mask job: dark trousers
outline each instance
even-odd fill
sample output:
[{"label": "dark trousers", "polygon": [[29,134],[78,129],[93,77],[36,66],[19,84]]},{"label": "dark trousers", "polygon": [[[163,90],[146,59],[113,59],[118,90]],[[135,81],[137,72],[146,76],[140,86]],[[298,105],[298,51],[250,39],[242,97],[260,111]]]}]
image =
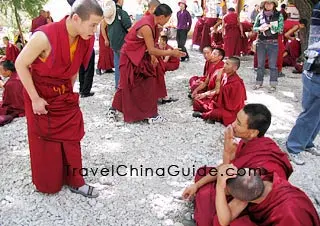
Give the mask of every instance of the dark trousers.
[{"label": "dark trousers", "polygon": [[182,61],[183,60],[187,58],[189,58],[189,56],[185,46],[187,38],[188,30],[184,29],[178,29],[177,32],[176,39],[178,46],[181,50],[182,51],[186,53],[186,57],[181,57]]},{"label": "dark trousers", "polygon": [[93,50],[88,66],[89,67],[85,70],[84,66],[82,64],[79,71],[80,92],[82,94],[89,94],[91,90],[92,86],[95,66],[95,51]]}]

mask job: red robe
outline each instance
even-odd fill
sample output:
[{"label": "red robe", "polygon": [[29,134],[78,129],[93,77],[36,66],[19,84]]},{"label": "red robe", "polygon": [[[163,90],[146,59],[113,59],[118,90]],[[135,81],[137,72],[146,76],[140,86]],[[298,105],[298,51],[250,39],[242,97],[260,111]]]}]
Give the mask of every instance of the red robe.
[{"label": "red robe", "polygon": [[6,48],[6,54],[5,59],[10,61],[14,63],[15,63],[16,60],[20,52],[18,48],[13,44],[9,43]]},{"label": "red robe", "polygon": [[237,113],[244,107],[246,98],[246,91],[245,86],[242,79],[235,73],[235,74],[228,77],[224,75],[221,81],[221,86],[219,94],[217,100],[211,102],[207,112],[202,114],[202,118],[206,120],[209,119],[221,122],[226,126],[230,124],[235,121]]},{"label": "red robe", "polygon": [[[263,168],[266,170],[264,180],[270,180],[273,172],[275,172],[284,179],[288,179],[293,170],[289,160],[286,154],[280,150],[276,143],[269,138],[263,137],[259,138],[256,138],[245,143],[241,141],[238,146],[235,158],[232,162],[237,168]],[[195,211],[194,215],[198,226],[212,226],[216,212],[215,204],[216,192],[215,188],[216,182],[203,185],[198,191],[195,198]],[[196,182],[209,173],[211,167],[202,167],[197,172],[195,179]],[[230,225],[237,225],[235,221]],[[249,225],[251,224],[243,224],[243,226]]]},{"label": "red robe", "polygon": [[204,69],[203,76],[194,76],[190,78],[189,83],[191,91],[192,93],[200,84],[200,83],[205,81],[207,77],[207,76],[212,75],[216,72],[216,70],[223,68],[224,64],[224,62],[222,61],[220,61],[216,64],[211,63],[210,61],[206,61]]},{"label": "red robe", "polygon": [[36,31],[36,29],[42,26],[47,24],[47,18],[44,17],[40,15],[40,16],[37,17],[32,20],[32,25],[30,31],[31,33],[32,31],[32,33]]},{"label": "red robe", "polygon": [[320,226],[319,216],[313,204],[307,195],[303,191],[298,188],[293,186],[286,180],[280,177],[274,172],[272,190],[262,202],[258,204],[250,203],[248,206],[248,211],[249,211],[251,220],[261,226],[277,225],[278,226],[298,226],[305,225]]},{"label": "red robe", "polygon": [[210,28],[212,27],[217,23],[218,19],[216,18],[205,18],[205,21],[203,27],[201,37],[200,48],[201,52],[206,46],[210,46],[211,44],[211,38],[210,33],[211,35]]},{"label": "red robe", "polygon": [[205,18],[203,17],[201,18],[199,18],[195,25],[195,26],[192,39],[192,44],[195,45],[199,45],[200,47],[201,41],[203,28],[204,26]]},{"label": "red robe", "polygon": [[16,117],[21,117],[25,115],[24,104],[23,96],[22,91],[24,88],[16,72],[13,72],[9,79],[8,80],[4,85],[3,97],[3,101],[1,102],[0,100],[0,126],[2,126],[10,122]]},{"label": "red robe", "polygon": [[240,39],[241,45],[241,52],[246,55],[251,51],[251,47],[252,43],[250,39],[250,43],[248,38],[248,36],[247,38],[246,32],[251,32],[253,27],[253,25],[249,22],[245,21],[241,23],[243,28],[244,37],[241,37],[240,35],[241,41]]},{"label": "red robe", "polygon": [[[178,69],[180,65],[180,59],[176,57],[170,57],[168,61],[169,62],[164,62],[165,68],[166,73],[168,71],[174,71]],[[167,44],[165,48],[160,48],[159,44],[156,44],[156,48],[164,50],[173,50],[173,46],[172,48],[171,46]],[[164,59],[166,57],[159,57],[160,59]]]},{"label": "red robe", "polygon": [[66,17],[59,22],[51,23],[38,29],[44,33],[47,37],[52,49],[44,63],[39,57],[32,63],[31,68],[32,79],[39,96],[46,100],[49,105],[45,107],[49,113],[45,115],[37,115],[33,113],[32,103],[27,92],[24,92],[25,110],[27,121],[32,174],[32,180],[38,190],[47,193],[55,193],[59,191],[64,183],[74,187],[79,187],[84,185],[84,179],[78,171],[73,172],[73,169],[82,167],[80,141],[84,135],[84,124],[82,114],[79,105],[79,94],[73,92],[73,87],[71,79],[79,70],[81,64],[88,65],[92,52],[94,41],[94,37],[88,40],[78,37],[77,47],[72,62],[70,56],[69,36],[66,27]]},{"label": "red robe", "polygon": [[227,57],[236,56],[240,56],[241,46],[241,39],[240,28],[238,24],[238,17],[237,13],[228,13],[228,14],[224,16],[223,20],[225,25],[224,45],[225,55]]},{"label": "red robe", "polygon": [[156,26],[154,23],[154,15],[145,16],[135,24],[125,38],[125,42],[121,50],[120,65],[120,77],[119,86],[113,100],[112,107],[123,113],[125,122],[131,122],[140,121],[157,115],[157,102],[158,96],[155,90],[157,90],[157,80],[156,69],[151,64],[151,58],[147,52],[147,47],[143,38],[137,37],[137,32],[141,27],[146,25],[150,27],[153,33],[153,37],[155,37],[156,31]]},{"label": "red robe", "polygon": [[285,51],[289,54],[283,58],[283,66],[294,66],[297,64],[297,60],[299,57],[301,53],[301,46],[299,41],[297,40],[289,40],[286,45],[286,49]]},{"label": "red robe", "polygon": [[110,47],[105,45],[105,41],[102,35],[102,33],[100,29],[99,42],[99,58],[97,68],[101,70],[112,70],[110,69],[114,68],[114,58],[113,51]]},{"label": "red robe", "polygon": [[223,48],[223,36],[221,32],[216,32],[218,33],[213,33],[211,37],[211,46],[214,48]]}]

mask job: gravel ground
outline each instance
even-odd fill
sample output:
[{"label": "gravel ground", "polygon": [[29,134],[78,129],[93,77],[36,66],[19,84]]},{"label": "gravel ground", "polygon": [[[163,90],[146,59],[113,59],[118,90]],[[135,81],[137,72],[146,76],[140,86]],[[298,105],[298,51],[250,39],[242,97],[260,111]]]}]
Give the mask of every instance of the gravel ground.
[{"label": "gravel ground", "polygon": [[[93,91],[97,93],[92,97],[81,99],[81,106],[84,116],[86,134],[82,142],[83,166],[89,170],[85,180],[100,189],[100,196],[96,199],[88,199],[72,193],[65,186],[59,193],[52,195],[47,195],[36,192],[31,180],[31,175],[26,125],[26,118],[16,119],[10,124],[0,128],[1,139],[0,146],[1,171],[0,190],[0,225],[141,225],[170,225],[181,226],[182,221],[192,209],[192,205],[179,199],[184,188],[192,182],[194,170],[203,165],[215,165],[219,163],[222,156],[223,144],[223,126],[219,124],[208,124],[192,117],[192,109],[190,101],[186,95],[190,76],[202,73],[204,63],[201,54],[197,51],[190,51],[190,62],[182,63],[180,70],[166,74],[167,89],[170,95],[179,98],[179,102],[159,106],[159,113],[168,119],[167,123],[160,125],[150,125],[142,123],[128,124],[121,122],[111,124],[107,122],[105,115],[113,97],[113,74],[105,74],[94,78]],[[245,81],[248,97],[248,103],[263,103],[269,107],[273,114],[272,123],[267,135],[274,138],[282,147],[301,109],[301,84],[300,75],[294,77],[286,67],[283,72],[288,76],[279,80],[278,92],[270,94],[264,89],[257,91],[252,91],[255,75],[252,66],[252,57],[242,58],[242,64],[239,73]],[[319,157],[315,157],[307,153],[301,153],[307,165],[301,166],[294,165],[294,172],[290,179],[292,183],[306,192],[320,213],[320,188]],[[101,174],[101,169],[121,166],[120,171],[121,175],[127,172],[127,176],[105,176],[105,170]],[[138,169],[139,173],[132,171],[134,175],[130,176],[130,165]],[[154,175],[149,171],[147,177],[143,171],[149,167],[153,169]],[[168,174],[167,170],[170,165],[172,174],[179,170],[176,176]],[[94,170],[99,169],[95,175],[90,169]],[[320,144],[318,136],[315,144]],[[161,168],[165,169],[164,176]]]}]

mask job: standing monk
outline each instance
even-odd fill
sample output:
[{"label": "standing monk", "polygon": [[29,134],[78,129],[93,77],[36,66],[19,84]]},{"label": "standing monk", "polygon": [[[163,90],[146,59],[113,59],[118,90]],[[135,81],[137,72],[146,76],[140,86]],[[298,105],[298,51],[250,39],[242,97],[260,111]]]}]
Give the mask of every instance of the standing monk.
[{"label": "standing monk", "polygon": [[111,69],[114,68],[114,60],[113,51],[110,47],[110,44],[109,39],[107,33],[107,24],[105,20],[103,20],[100,25],[99,45],[99,58],[96,72],[99,76],[100,75],[102,74],[102,70],[104,71],[103,73],[110,73],[115,72]]},{"label": "standing monk", "polygon": [[228,10],[228,14],[223,17],[222,26],[223,35],[224,39],[224,49],[226,53],[226,57],[236,56],[240,56],[241,46],[241,38],[244,37],[243,29],[238,17],[238,14],[236,13],[234,8],[229,8]]},{"label": "standing monk", "polygon": [[121,50],[120,72],[121,76],[119,87],[114,97],[112,107],[107,114],[109,118],[115,119],[115,109],[123,113],[125,122],[133,122],[148,119],[148,123],[161,122],[165,121],[164,118],[158,115],[157,106],[157,102],[158,94],[154,91],[157,90],[156,66],[154,60],[151,60],[151,55],[158,56],[169,56],[180,57],[186,55],[177,49],[173,50],[161,50],[155,47],[155,39],[156,30],[158,25],[163,26],[170,19],[172,12],[171,8],[165,4],[160,4],[156,9],[153,15],[145,16],[132,27],[125,39],[125,42]]},{"label": "standing monk", "polygon": [[9,38],[8,37],[4,37],[3,40],[3,42],[6,47],[5,52],[6,52],[5,59],[10,61],[14,63],[15,63],[16,60],[20,52],[18,48],[13,44],[9,42]]},{"label": "standing monk", "polygon": [[38,190],[44,193],[54,193],[59,192],[64,184],[70,186],[71,191],[89,197],[97,197],[98,193],[93,187],[86,184],[80,171],[82,167],[80,142],[84,134],[84,126],[82,114],[79,105],[79,94],[73,92],[73,86],[78,74],[79,68],[82,63],[87,67],[92,52],[94,41],[94,33],[102,19],[103,11],[96,0],[77,0],[72,7],[71,14],[60,21],[43,26],[36,31],[17,59],[16,64],[17,71],[25,88],[24,97],[25,102],[32,173],[32,180]]},{"label": "standing monk", "polygon": [[47,14],[45,10],[41,10],[40,9],[39,16],[33,19],[32,22],[32,23],[31,27],[30,32],[35,32],[35,30],[41,26],[45,25],[46,23],[47,25]]}]

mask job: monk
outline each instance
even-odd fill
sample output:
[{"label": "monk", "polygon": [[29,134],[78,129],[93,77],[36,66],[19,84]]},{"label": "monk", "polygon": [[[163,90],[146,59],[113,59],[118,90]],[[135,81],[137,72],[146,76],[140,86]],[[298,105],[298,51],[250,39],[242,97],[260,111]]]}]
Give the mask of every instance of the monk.
[{"label": "monk", "polygon": [[82,166],[80,141],[84,135],[84,124],[82,115],[79,105],[79,94],[72,91],[81,64],[87,67],[92,53],[96,30],[103,17],[103,12],[97,0],[76,0],[71,9],[71,14],[60,21],[43,26],[36,30],[29,42],[24,48],[17,59],[16,64],[17,71],[25,88],[24,97],[27,122],[32,175],[32,180],[38,191],[45,193],[54,193],[59,192],[64,184],[69,186],[70,191],[92,198],[99,196],[97,190],[85,182],[80,170]]},{"label": "monk", "polygon": [[212,65],[212,63],[210,62],[213,49],[211,46],[206,46],[203,50],[203,56],[205,60],[204,70],[202,74],[202,76],[193,76],[189,79],[190,91],[191,89],[190,97],[192,92],[193,94],[194,89],[198,87],[200,84],[201,83],[205,81],[211,69]]},{"label": "monk", "polygon": [[116,110],[117,110],[123,113],[125,122],[132,122],[141,121],[147,119],[148,123],[164,122],[165,120],[162,116],[158,115],[157,104],[158,94],[155,92],[158,90],[157,85],[157,76],[155,62],[151,58],[151,54],[157,57],[166,56],[180,57],[186,55],[177,49],[171,50],[161,50],[155,47],[155,39],[156,29],[158,25],[162,26],[170,19],[172,12],[171,8],[165,4],[160,4],[156,9],[153,15],[145,16],[135,24],[126,36],[124,45],[121,51],[122,55],[120,61],[120,72],[121,76],[119,86],[113,100],[112,106],[107,115],[110,120],[116,118]]},{"label": "monk", "polygon": [[218,20],[218,18],[216,18],[206,17],[204,22],[201,36],[200,49],[200,51],[202,51],[204,47],[209,46],[211,43],[211,34],[210,29],[215,25]]},{"label": "monk", "polygon": [[[213,49],[213,50],[209,59],[210,65],[210,67],[208,71],[204,81],[198,83],[198,86],[194,85],[191,89],[193,90],[192,93],[192,98],[196,98],[194,99],[198,100],[199,97],[200,93],[204,93],[206,90],[210,91],[215,86],[211,84],[216,84],[210,80],[215,80],[212,78],[218,70],[223,68],[224,67],[224,63],[223,61],[225,53],[223,49],[217,48]],[[199,80],[201,81],[201,77]]]},{"label": "monk", "polygon": [[148,2],[148,9],[145,14],[146,15],[152,15],[157,7],[158,6],[160,5],[160,1],[158,0],[152,0]]},{"label": "monk", "polygon": [[13,63],[10,61],[4,61],[0,63],[0,74],[5,77],[9,78],[7,82],[3,86],[4,89],[2,102],[0,100],[0,127],[10,122],[17,117],[23,117],[25,114],[24,106],[23,93],[22,95],[23,86],[18,76]]},{"label": "monk", "polygon": [[239,20],[238,14],[236,13],[234,8],[229,8],[228,10],[228,14],[223,17],[222,26],[223,35],[224,41],[224,49],[226,53],[226,57],[236,56],[240,56],[241,47],[241,38],[245,36],[244,35],[242,25]]},{"label": "monk", "polygon": [[[219,168],[216,190],[216,206],[217,216],[219,224],[214,225],[232,225],[232,221],[237,218],[242,211],[246,208],[249,213],[250,218],[256,225],[263,226],[269,225],[290,226],[310,225],[315,226],[320,226],[320,221],[316,210],[308,196],[300,189],[292,185],[286,180],[274,173],[272,181],[263,181],[259,173],[247,168],[238,169],[231,164],[226,164]],[[228,204],[226,194],[231,194],[233,198]],[[236,224],[239,225],[248,225],[246,224]]]},{"label": "monk", "polygon": [[205,21],[205,17],[202,17],[198,19],[195,25],[195,26],[192,38],[192,46],[195,45],[196,45],[200,46],[201,44],[202,33],[204,26]]},{"label": "monk", "polygon": [[39,16],[33,19],[32,22],[32,23],[31,27],[30,32],[35,32],[35,30],[41,26],[45,25],[46,23],[47,25],[47,14],[45,10],[41,10],[40,9]]},{"label": "monk", "polygon": [[3,39],[3,42],[6,47],[5,52],[6,52],[5,59],[6,60],[8,60],[14,63],[15,63],[16,60],[20,52],[18,48],[13,44],[9,42],[9,38],[5,36]]},{"label": "monk", "polygon": [[[174,71],[178,69],[180,64],[180,59],[179,59],[175,57],[165,56],[166,57],[161,57],[162,61],[163,60],[165,67],[165,71]],[[168,44],[168,38],[166,35],[162,35],[159,39],[159,43],[155,46],[158,48],[162,50],[173,50],[174,48],[169,45]]]},{"label": "monk", "polygon": [[107,33],[107,23],[103,20],[100,25],[99,44],[99,58],[97,67],[96,74],[100,75],[103,73],[113,73],[114,63],[114,58],[112,49],[110,48],[110,44],[109,39]]},{"label": "monk", "polygon": [[223,39],[221,27],[222,25],[222,19],[218,18],[218,20],[216,24],[211,28],[212,32],[211,33],[211,46],[214,48],[223,48]]},{"label": "monk", "polygon": [[[210,88],[212,87],[213,89],[199,95],[195,97],[196,99],[193,106],[195,112],[193,114],[194,117],[199,117],[205,120],[209,120],[215,122],[220,122],[226,126],[233,122],[236,118],[238,112],[244,107],[246,98],[246,90],[243,81],[239,76],[237,72],[240,66],[240,59],[236,57],[230,57],[224,65],[223,69],[220,69],[219,73],[211,78],[213,79],[209,83]],[[220,83],[217,88],[215,90],[217,83]],[[220,76],[220,79],[216,79],[216,76]]]},{"label": "monk", "polygon": [[[260,169],[264,174],[263,180],[270,180],[272,173],[276,172],[281,178],[288,179],[293,170],[289,160],[287,154],[281,151],[278,145],[271,139],[264,136],[268,129],[271,123],[271,114],[267,107],[261,104],[247,104],[237,115],[237,119],[229,126],[225,129],[223,159],[223,163],[228,164],[232,163],[238,168],[246,167]],[[195,196],[195,211],[194,215],[196,221],[199,226],[206,225],[212,225],[215,214],[216,216],[215,199],[216,192],[215,187],[217,176],[209,172],[214,168],[204,166],[198,170],[195,179],[195,183],[184,190],[183,195],[184,199],[189,199]],[[239,143],[234,142],[236,137],[241,139]]]}]

